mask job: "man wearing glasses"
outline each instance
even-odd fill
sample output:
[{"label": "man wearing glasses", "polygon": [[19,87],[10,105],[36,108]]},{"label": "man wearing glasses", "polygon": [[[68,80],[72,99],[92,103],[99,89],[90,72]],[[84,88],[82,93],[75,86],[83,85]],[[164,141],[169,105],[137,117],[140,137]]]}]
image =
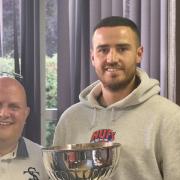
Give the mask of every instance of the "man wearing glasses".
[{"label": "man wearing glasses", "polygon": [[10,180],[14,179],[23,180],[30,180],[28,179],[37,180],[47,180],[48,178],[44,168],[42,160],[41,147],[26,138],[21,136],[25,123],[31,109],[27,106],[26,93],[23,87],[20,82],[15,79],[7,74],[1,73],[0,78],[0,180]]}]

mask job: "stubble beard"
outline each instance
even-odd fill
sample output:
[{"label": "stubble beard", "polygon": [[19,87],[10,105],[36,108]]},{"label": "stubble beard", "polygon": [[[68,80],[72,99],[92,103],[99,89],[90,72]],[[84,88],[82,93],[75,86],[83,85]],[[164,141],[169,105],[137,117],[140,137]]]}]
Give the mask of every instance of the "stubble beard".
[{"label": "stubble beard", "polygon": [[100,80],[102,83],[104,87],[105,89],[106,87],[109,91],[113,92],[117,92],[117,91],[126,89],[128,86],[133,80],[134,78],[135,80],[136,70],[134,70],[134,71],[127,75],[126,73],[126,78],[122,80],[115,80],[116,77],[112,77],[112,81],[110,82],[108,82],[104,80],[101,77]]}]

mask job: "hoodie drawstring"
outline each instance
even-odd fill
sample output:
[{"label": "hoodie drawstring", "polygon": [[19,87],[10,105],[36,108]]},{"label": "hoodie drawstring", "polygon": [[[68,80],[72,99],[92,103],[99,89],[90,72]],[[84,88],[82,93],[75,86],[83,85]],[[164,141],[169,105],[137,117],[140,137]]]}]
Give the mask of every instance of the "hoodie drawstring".
[{"label": "hoodie drawstring", "polygon": [[[93,108],[93,115],[92,119],[90,123],[90,130],[94,128],[96,124],[97,113],[97,109],[95,108]],[[114,108],[112,108],[110,113],[110,117],[109,121],[112,122],[110,121],[115,121],[115,119],[114,115],[115,117]],[[107,113],[107,112],[106,111],[106,113]]]},{"label": "hoodie drawstring", "polygon": [[93,117],[91,123],[90,130],[94,127],[95,127],[96,118],[97,112],[96,108],[94,108],[93,111]]},{"label": "hoodie drawstring", "polygon": [[111,109],[110,121],[115,121],[114,114],[114,108]]}]

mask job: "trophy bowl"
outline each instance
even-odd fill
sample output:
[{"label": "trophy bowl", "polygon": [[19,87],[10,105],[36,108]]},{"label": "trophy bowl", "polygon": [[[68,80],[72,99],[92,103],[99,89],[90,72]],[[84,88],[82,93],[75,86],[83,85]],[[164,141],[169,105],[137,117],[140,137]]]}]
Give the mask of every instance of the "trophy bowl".
[{"label": "trophy bowl", "polygon": [[114,173],[118,165],[119,156],[120,152],[120,144],[111,142],[100,142],[96,143],[73,144],[68,144],[64,146],[59,146],[46,148],[42,148],[43,156],[43,160],[45,168],[48,174],[52,180],[102,180],[110,178]]}]

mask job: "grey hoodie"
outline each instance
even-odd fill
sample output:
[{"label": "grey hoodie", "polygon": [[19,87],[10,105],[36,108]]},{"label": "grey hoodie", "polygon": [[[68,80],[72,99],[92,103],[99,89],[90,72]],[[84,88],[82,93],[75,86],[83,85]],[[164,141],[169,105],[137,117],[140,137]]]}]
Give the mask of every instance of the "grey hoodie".
[{"label": "grey hoodie", "polygon": [[[137,76],[140,81],[140,85],[125,98],[107,107],[103,107],[98,103],[97,98],[101,92],[101,82],[98,81],[89,86],[80,93],[80,102],[72,106],[63,113],[56,128],[54,138],[54,145],[62,145],[72,143],[82,143],[112,140],[121,144],[121,149],[118,170],[111,180],[180,180],[180,108],[178,106],[167,99],[159,95],[160,90],[158,80],[150,79],[148,76],[142,69],[137,68]],[[111,132],[107,137],[101,132]]]}]

